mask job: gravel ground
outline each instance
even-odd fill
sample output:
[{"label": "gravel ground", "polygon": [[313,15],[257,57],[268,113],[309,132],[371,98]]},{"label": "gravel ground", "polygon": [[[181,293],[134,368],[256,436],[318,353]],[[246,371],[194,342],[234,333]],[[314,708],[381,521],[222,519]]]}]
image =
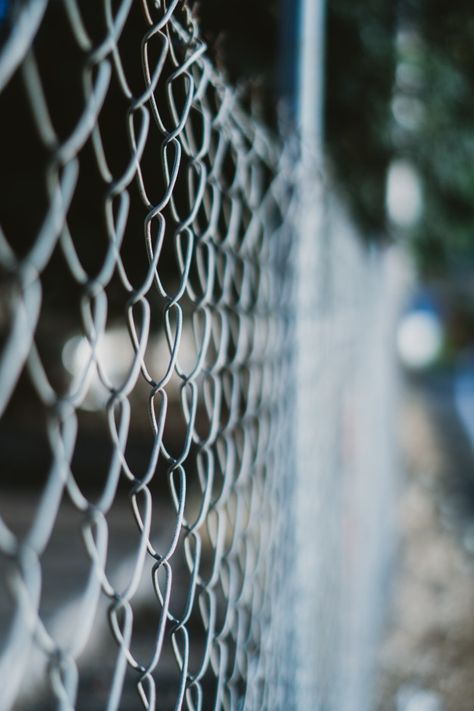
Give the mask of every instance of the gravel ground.
[{"label": "gravel ground", "polygon": [[393,586],[393,599],[385,636],[378,660],[377,689],[377,710],[382,711],[474,711],[474,590],[473,521],[474,457],[457,419],[450,395],[449,384],[423,381],[407,386],[401,420],[401,437],[407,473],[400,489],[399,517],[400,541],[398,564]]}]

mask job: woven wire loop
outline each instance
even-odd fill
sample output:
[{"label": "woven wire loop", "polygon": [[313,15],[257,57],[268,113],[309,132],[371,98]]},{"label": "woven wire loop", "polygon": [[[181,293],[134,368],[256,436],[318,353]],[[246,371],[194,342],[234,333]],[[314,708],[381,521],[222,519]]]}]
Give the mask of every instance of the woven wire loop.
[{"label": "woven wire loop", "polygon": [[0,18],[0,113],[3,192],[0,225],[0,432],[4,477],[0,523],[1,632],[0,681],[3,708],[117,708],[256,709],[291,708],[291,498],[291,198],[290,172],[280,146],[241,109],[236,93],[210,63],[197,24],[186,4],[177,0],[147,1],[11,0]]}]

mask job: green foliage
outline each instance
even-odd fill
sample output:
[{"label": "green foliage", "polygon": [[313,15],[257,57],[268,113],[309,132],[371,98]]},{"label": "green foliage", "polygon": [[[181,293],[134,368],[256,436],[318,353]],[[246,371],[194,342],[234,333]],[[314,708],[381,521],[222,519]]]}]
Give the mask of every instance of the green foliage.
[{"label": "green foliage", "polygon": [[421,175],[424,197],[424,210],[421,220],[411,236],[417,260],[423,272],[430,274],[444,269],[457,270],[474,266],[474,20],[471,3],[460,0],[454,5],[437,0],[427,2],[411,0],[406,7],[406,24],[419,39],[417,52],[406,60],[418,66],[421,82],[416,95],[423,109],[419,124],[407,131],[401,148],[412,160]]},{"label": "green foliage", "polygon": [[[363,232],[370,239],[383,239],[387,232],[385,198],[387,168],[394,157],[404,157],[414,165],[420,177],[424,201],[422,218],[406,235],[422,272],[427,274],[474,266],[474,17],[471,0],[459,0],[454,4],[441,0],[399,0],[398,4],[384,0],[327,0],[325,128],[329,167]],[[278,58],[281,53],[281,0],[200,0],[197,6],[214,58],[235,83],[251,80],[261,100],[266,120],[275,125],[279,90]]]},{"label": "green foliage", "polygon": [[366,235],[376,237],[385,232],[385,182],[388,165],[392,155],[390,100],[393,86],[394,68],[394,20],[393,5],[385,0],[366,0],[360,3],[347,0],[332,0],[328,5],[326,67],[326,108],[325,117],[327,144],[333,172]]}]

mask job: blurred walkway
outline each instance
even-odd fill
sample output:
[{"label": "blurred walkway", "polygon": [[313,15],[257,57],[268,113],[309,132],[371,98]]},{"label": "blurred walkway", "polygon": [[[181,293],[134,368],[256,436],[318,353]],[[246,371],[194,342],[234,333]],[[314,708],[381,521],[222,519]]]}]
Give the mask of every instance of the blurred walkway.
[{"label": "blurred walkway", "polygon": [[474,453],[454,409],[450,377],[437,377],[409,384],[406,388],[401,420],[401,435],[407,474],[401,485],[399,510],[401,534],[398,568],[394,582],[392,613],[379,661],[377,699],[378,711],[472,711],[474,707]]}]

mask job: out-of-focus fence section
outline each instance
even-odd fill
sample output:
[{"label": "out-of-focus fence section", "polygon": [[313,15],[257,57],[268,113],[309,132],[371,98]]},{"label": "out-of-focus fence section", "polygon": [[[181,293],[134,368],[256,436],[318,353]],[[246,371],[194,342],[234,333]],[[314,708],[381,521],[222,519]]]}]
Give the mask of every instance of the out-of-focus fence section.
[{"label": "out-of-focus fence section", "polygon": [[354,228],[342,204],[323,181],[305,181],[300,192],[296,336],[296,452],[298,477],[296,482],[297,580],[304,581],[296,593],[298,626],[298,709],[371,709],[374,656],[384,614],[394,548],[394,505],[397,483],[396,423],[398,371],[392,338],[405,287],[406,268],[397,251],[368,248]]}]

